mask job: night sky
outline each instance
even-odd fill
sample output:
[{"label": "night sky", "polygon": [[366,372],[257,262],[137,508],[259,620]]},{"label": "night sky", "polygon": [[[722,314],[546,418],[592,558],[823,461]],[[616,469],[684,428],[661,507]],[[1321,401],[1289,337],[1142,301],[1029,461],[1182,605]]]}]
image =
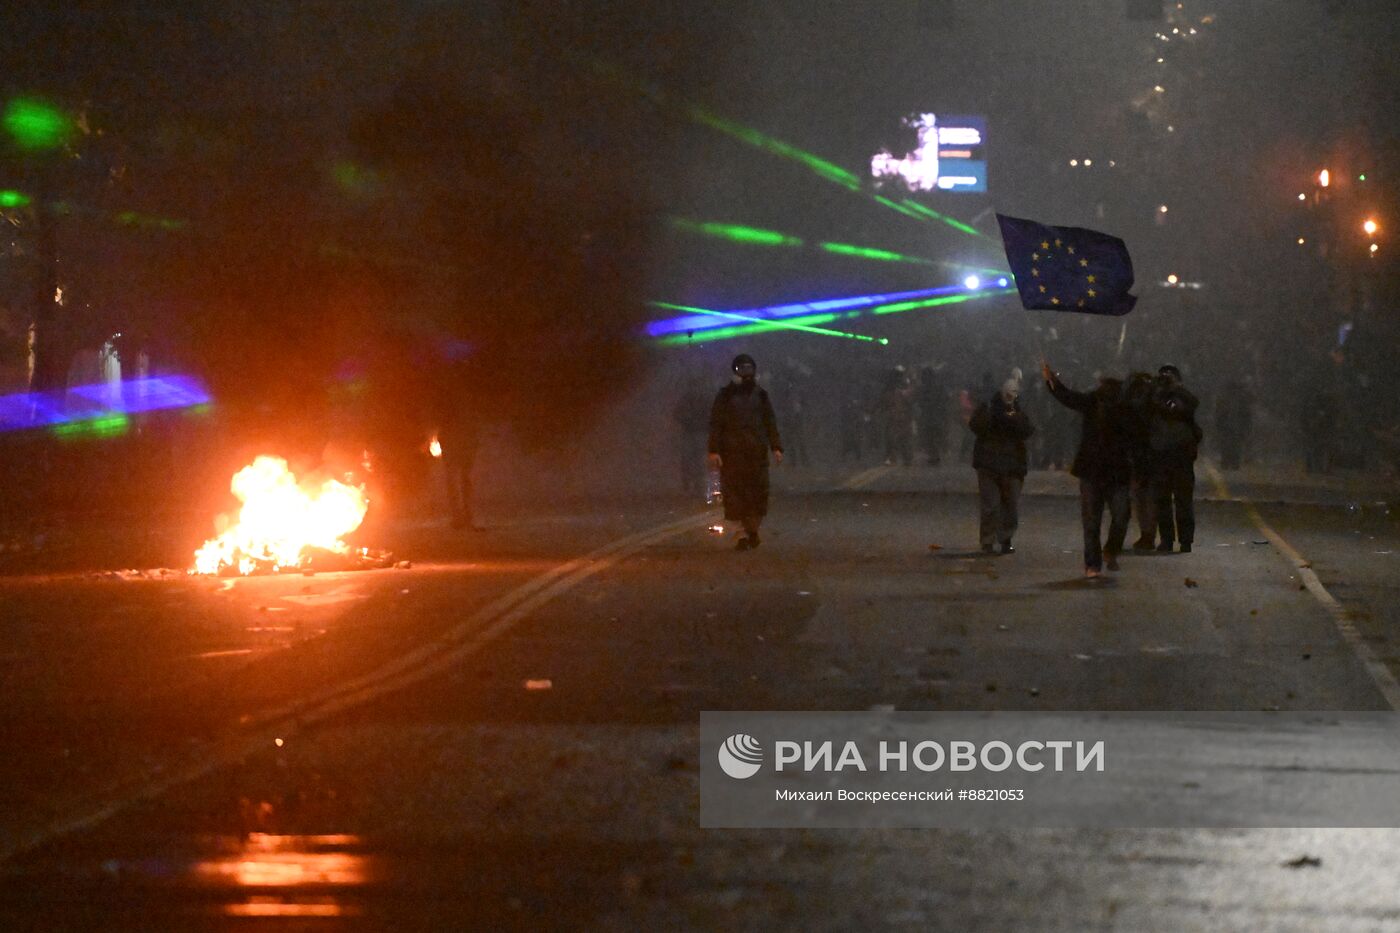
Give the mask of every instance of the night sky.
[{"label": "night sky", "polygon": [[[426,397],[422,383],[440,364],[517,417],[556,432],[652,362],[635,336],[654,299],[723,308],[929,285],[947,273],[712,242],[675,233],[671,217],[735,223],[981,265],[1005,265],[998,243],[888,212],[794,164],[686,118],[694,104],[867,177],[871,152],[899,142],[899,118],[919,110],[987,115],[991,185],[988,196],[929,194],[929,206],[992,233],[991,210],[1102,229],[1128,240],[1149,314],[1167,272],[1210,283],[1214,303],[1239,310],[1290,300],[1326,301],[1328,282],[1300,258],[1295,240],[1310,223],[1296,202],[1321,164],[1338,163],[1359,208],[1393,209],[1398,80],[1395,18],[1382,0],[1166,4],[1162,21],[1133,20],[1116,0],[842,3],[801,1],[701,4],[668,3],[128,4],[93,2],[6,10],[0,36],[6,98],[30,94],[86,116],[89,130],[61,160],[5,159],[6,187],[45,186],[73,209],[57,221],[62,279],[88,309],[74,317],[81,344],[121,325],[168,367],[198,369],[227,400],[300,405],[347,377]],[[22,376],[22,262],[6,268],[6,382]],[[179,230],[136,229],[110,220],[124,210],[180,221]],[[925,354],[930,337],[912,317],[892,333]],[[1370,168],[1364,191],[1350,176]]]}]

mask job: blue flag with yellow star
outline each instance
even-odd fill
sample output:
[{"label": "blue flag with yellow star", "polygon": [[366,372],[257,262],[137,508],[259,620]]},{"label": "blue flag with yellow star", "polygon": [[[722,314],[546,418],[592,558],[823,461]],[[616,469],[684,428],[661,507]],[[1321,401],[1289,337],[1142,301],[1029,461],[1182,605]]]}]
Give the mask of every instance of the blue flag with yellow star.
[{"label": "blue flag with yellow star", "polygon": [[1031,310],[1038,309],[1108,315],[1124,315],[1133,309],[1137,298],[1128,293],[1134,282],[1132,263],[1124,241],[1120,238],[1085,228],[1048,226],[1034,221],[997,214],[1006,253],[1023,306]]}]

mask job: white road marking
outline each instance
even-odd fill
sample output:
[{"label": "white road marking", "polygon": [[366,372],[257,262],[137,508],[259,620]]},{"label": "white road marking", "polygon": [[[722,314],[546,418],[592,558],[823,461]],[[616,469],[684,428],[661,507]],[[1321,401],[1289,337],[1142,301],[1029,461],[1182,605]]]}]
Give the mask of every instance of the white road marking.
[{"label": "white road marking", "polygon": [[1265,521],[1252,502],[1245,496],[1232,497],[1223,475],[1210,461],[1201,461],[1220,496],[1233,499],[1243,505],[1247,515],[1268,541],[1291,562],[1307,590],[1324,606],[1347,644],[1366,670],[1391,709],[1400,711],[1400,684],[1388,668],[1375,654],[1356,628],[1343,606],[1328,591],[1313,570],[1309,561]]},{"label": "white road marking", "polygon": [[325,688],[313,696],[269,712],[240,724],[243,731],[206,748],[192,747],[185,761],[163,762],[133,786],[129,784],[89,798],[86,809],[63,816],[38,829],[17,835],[0,850],[0,863],[54,839],[101,824],[136,803],[154,799],[171,790],[264,751],[335,714],[430,677],[472,655],[540,607],[584,581],[649,546],[691,530],[702,530],[707,514],[700,512],[629,535],[545,572],[490,603],[435,639],[361,677]]}]

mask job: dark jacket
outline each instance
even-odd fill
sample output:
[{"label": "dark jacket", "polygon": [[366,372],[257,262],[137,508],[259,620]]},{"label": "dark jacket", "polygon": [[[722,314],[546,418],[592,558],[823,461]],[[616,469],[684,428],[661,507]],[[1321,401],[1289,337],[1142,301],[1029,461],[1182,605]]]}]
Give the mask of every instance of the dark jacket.
[{"label": "dark jacket", "polygon": [[1027,454],[1026,441],[1034,432],[1034,426],[1015,400],[1008,406],[999,393],[977,407],[969,421],[969,426],[976,438],[973,454],[974,469],[985,470],[1001,475],[1024,477],[1027,471]]},{"label": "dark jacket", "polygon": [[1200,402],[1193,394],[1180,385],[1158,388],[1153,400],[1151,419],[1149,427],[1149,440],[1155,460],[1160,464],[1181,464],[1193,462],[1197,458],[1198,446],[1204,434],[1194,418]]},{"label": "dark jacket", "polygon": [[1083,415],[1080,443],[1070,472],[1076,477],[1102,483],[1127,483],[1131,478],[1133,442],[1133,414],[1124,396],[1121,383],[1116,380],[1102,384],[1092,392],[1078,392],[1067,387],[1056,377],[1047,382],[1047,387],[1058,401]]},{"label": "dark jacket", "polygon": [[739,459],[750,460],[766,465],[769,450],[783,450],[772,404],[766,391],[755,383],[747,386],[732,381],[718,391],[712,407],[709,425],[708,452],[720,454],[723,460]]}]

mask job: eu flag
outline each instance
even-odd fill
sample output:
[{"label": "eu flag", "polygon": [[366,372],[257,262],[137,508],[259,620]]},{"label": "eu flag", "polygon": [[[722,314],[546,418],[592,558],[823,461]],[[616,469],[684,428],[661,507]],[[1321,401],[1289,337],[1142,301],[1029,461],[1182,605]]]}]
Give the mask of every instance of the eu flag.
[{"label": "eu flag", "polygon": [[1121,316],[1132,310],[1137,299],[1128,293],[1134,281],[1131,259],[1124,243],[1120,238],[1085,228],[1048,226],[1034,221],[996,214],[1009,261],[1024,308]]}]

